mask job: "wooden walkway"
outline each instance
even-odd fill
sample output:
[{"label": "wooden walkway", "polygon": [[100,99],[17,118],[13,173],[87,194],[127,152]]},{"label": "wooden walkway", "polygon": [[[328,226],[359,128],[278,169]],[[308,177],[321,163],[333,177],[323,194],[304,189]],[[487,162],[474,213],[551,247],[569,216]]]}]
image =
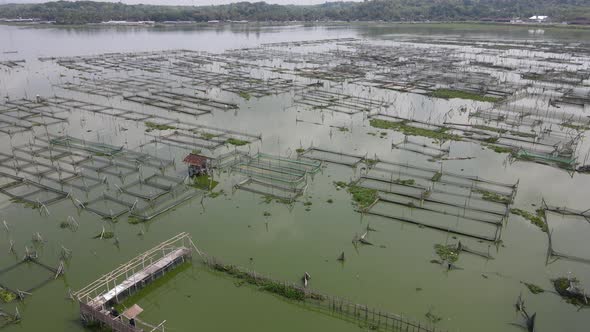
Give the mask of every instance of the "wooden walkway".
[{"label": "wooden walkway", "polygon": [[109,291],[95,298],[88,304],[92,306],[102,306],[114,300],[118,300],[119,295],[130,293],[131,289],[137,288],[144,284],[153,280],[155,276],[159,274],[171,266],[182,260],[190,255],[191,250],[187,248],[179,248],[166,255],[154,263],[149,265],[143,269],[129,277]]},{"label": "wooden walkway", "polygon": [[165,331],[164,321],[156,326],[148,324],[135,318],[136,326],[131,326],[129,318],[122,315],[117,317],[112,316],[110,307],[121,302],[124,298],[137,291],[175,267],[190,259],[194,250],[201,255],[200,251],[194,245],[188,233],[181,233],[125,263],[73,294],[79,303],[82,320],[86,322],[97,322],[115,332]]}]

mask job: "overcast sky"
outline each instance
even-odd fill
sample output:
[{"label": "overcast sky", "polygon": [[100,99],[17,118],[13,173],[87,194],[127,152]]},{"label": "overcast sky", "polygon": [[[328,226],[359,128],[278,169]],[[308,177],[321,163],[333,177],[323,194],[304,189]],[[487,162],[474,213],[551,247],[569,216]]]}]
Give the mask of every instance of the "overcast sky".
[{"label": "overcast sky", "polygon": [[[147,4],[155,4],[178,5],[211,5],[232,3],[241,1],[243,0],[122,0],[120,2],[131,4],[136,4],[140,3]],[[268,3],[281,4],[301,4],[306,5],[315,4],[319,4],[327,2],[333,2],[341,0],[264,0]],[[34,3],[49,2],[46,0],[0,0],[0,4],[11,3]],[[94,0],[97,1],[103,1],[118,2],[120,1],[104,0]],[[256,2],[261,0],[248,0],[251,2]],[[359,0],[351,0],[354,1],[361,1]]]}]

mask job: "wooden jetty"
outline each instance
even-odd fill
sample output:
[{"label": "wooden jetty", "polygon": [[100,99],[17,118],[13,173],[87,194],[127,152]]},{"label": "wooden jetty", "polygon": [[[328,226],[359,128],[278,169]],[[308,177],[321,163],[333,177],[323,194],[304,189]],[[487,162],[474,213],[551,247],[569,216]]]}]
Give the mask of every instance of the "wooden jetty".
[{"label": "wooden jetty", "polygon": [[[115,317],[110,309],[114,305],[118,303],[131,294],[141,289],[151,282],[192,257],[192,252],[196,251],[201,254],[193,243],[188,233],[181,233],[143,253],[105,275],[73,294],[80,306],[80,313],[83,321],[97,323],[109,328],[114,332],[165,331],[165,321],[155,326],[139,320],[135,316],[131,317],[124,313]],[[131,318],[136,322],[134,327],[130,322]]]}]

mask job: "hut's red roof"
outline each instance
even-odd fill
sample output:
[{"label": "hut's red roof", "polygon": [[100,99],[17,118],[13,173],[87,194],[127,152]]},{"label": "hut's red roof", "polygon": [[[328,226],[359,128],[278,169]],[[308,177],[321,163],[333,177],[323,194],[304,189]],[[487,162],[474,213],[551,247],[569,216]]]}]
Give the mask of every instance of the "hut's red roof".
[{"label": "hut's red roof", "polygon": [[191,153],[184,158],[183,162],[194,166],[205,166],[207,162],[208,158],[200,155],[194,154]]}]

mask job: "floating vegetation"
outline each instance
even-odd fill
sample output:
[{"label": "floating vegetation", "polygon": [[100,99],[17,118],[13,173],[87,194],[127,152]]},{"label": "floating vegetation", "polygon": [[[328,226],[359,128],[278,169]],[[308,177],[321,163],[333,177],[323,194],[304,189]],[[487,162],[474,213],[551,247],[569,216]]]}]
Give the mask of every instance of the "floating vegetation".
[{"label": "floating vegetation", "polygon": [[332,202],[333,204],[333,199],[328,199],[326,202],[331,204]]},{"label": "floating vegetation", "polygon": [[271,213],[267,211],[264,211],[263,215],[266,217],[267,217],[271,216]]},{"label": "floating vegetation", "polygon": [[210,133],[201,133],[201,138],[208,140],[210,140],[218,136],[218,135]]},{"label": "floating vegetation", "polygon": [[204,190],[213,190],[219,183],[218,181],[212,180],[210,176],[206,175],[199,175],[201,176],[194,177],[193,180],[192,186],[199,189]]},{"label": "floating vegetation", "polygon": [[249,142],[247,141],[234,138],[230,138],[225,142],[227,143],[236,146],[243,146],[249,144]]},{"label": "floating vegetation", "polygon": [[348,192],[352,194],[354,200],[357,204],[360,209],[365,209],[372,205],[378,198],[378,194],[377,190],[373,189],[366,188],[354,185],[350,185],[348,188]]},{"label": "floating vegetation", "polygon": [[148,131],[157,130],[169,130],[176,129],[176,127],[165,124],[159,124],[152,122],[147,121],[146,123],[145,121],[145,125],[148,129]]},{"label": "floating vegetation", "polygon": [[346,127],[337,127],[340,132],[349,132],[349,129]]},{"label": "floating vegetation", "polygon": [[305,149],[301,148],[297,148],[295,151],[299,154],[303,153],[304,151],[305,153]]},{"label": "floating vegetation", "polygon": [[438,171],[433,175],[433,177],[431,179],[432,182],[436,182],[440,181],[440,180],[442,177],[442,172]]},{"label": "floating vegetation", "polygon": [[312,204],[312,202],[308,201],[307,201],[302,204],[305,206],[311,206]]},{"label": "floating vegetation", "polygon": [[144,221],[142,219],[132,215],[131,214],[128,218],[128,223],[132,224],[136,225],[134,224],[138,224]]},{"label": "floating vegetation", "polygon": [[373,127],[381,129],[389,129],[401,132],[406,135],[411,136],[421,136],[434,139],[441,141],[450,140],[461,141],[462,139],[459,135],[451,134],[447,133],[448,128],[442,128],[435,130],[415,127],[407,124],[410,121],[404,120],[398,122],[385,120],[381,119],[371,119],[369,124]]},{"label": "floating vegetation", "polygon": [[437,244],[434,246],[436,254],[440,257],[441,260],[446,261],[450,263],[452,263],[456,262],[459,258],[459,251],[456,245],[447,245]]},{"label": "floating vegetation", "polygon": [[21,199],[17,197],[14,197],[9,200],[13,203],[24,204],[22,205],[26,208],[37,209],[40,207],[38,204],[29,202],[29,201],[22,199]]},{"label": "floating vegetation", "polygon": [[363,160],[366,165],[370,167],[372,167],[378,163],[379,161],[375,159],[370,159],[368,158]]},{"label": "floating vegetation", "polygon": [[489,201],[503,204],[507,204],[511,203],[511,198],[507,196],[496,193],[482,189],[475,189],[474,192],[482,194],[482,198],[485,200]]},{"label": "floating vegetation", "polygon": [[497,153],[511,153],[514,151],[513,148],[504,147],[496,145],[490,144],[486,144],[485,147]]},{"label": "floating vegetation", "polygon": [[580,125],[568,122],[564,122],[560,124],[562,125],[561,126],[579,131],[583,131],[590,130],[590,125],[586,124],[584,125]]},{"label": "floating vegetation", "polygon": [[536,210],[536,214],[531,213],[525,210],[514,208],[513,208],[509,211],[513,214],[518,215],[528,220],[534,225],[538,227],[544,232],[548,232],[548,227],[544,220],[545,214],[545,210],[541,208],[540,208]]},{"label": "floating vegetation", "polygon": [[250,100],[251,99],[251,95],[247,92],[245,91],[241,91],[237,94],[241,97],[246,100]]},{"label": "floating vegetation", "polygon": [[257,286],[262,290],[279,295],[288,299],[299,301],[303,301],[306,297],[306,293],[302,290],[293,286],[273,281],[260,276],[256,276],[246,272],[241,271],[239,268],[232,265],[225,265],[217,263],[212,263],[211,267],[216,270],[227,274],[244,281],[249,284]]},{"label": "floating vegetation", "polygon": [[554,287],[558,294],[569,303],[578,306],[589,306],[588,298],[580,286],[578,280],[575,278],[562,277],[552,280]]},{"label": "floating vegetation", "polygon": [[394,183],[406,186],[411,186],[415,184],[415,180],[413,179],[408,179],[404,180],[400,179],[397,179],[393,181]]},{"label": "floating vegetation", "polygon": [[459,99],[465,99],[484,102],[489,102],[493,103],[498,102],[502,99],[496,97],[492,97],[474,93],[463,91],[448,89],[437,89],[430,94],[432,97],[448,99],[458,98]]},{"label": "floating vegetation", "polygon": [[534,284],[528,283],[524,283],[525,287],[526,285],[527,287],[532,294],[539,294],[544,292],[544,289]]},{"label": "floating vegetation", "polygon": [[224,194],[224,190],[221,190],[217,192],[211,192],[207,195],[209,196],[207,197],[216,198],[221,195]]},{"label": "floating vegetation", "polygon": [[11,302],[16,299],[17,295],[12,292],[0,287],[0,301],[1,299],[4,303],[8,303]]},{"label": "floating vegetation", "polygon": [[262,203],[270,204],[271,203],[274,201],[277,203],[286,204],[291,204],[291,201],[287,199],[280,198],[270,195],[266,195],[262,197],[263,199]]},{"label": "floating vegetation", "polygon": [[59,225],[61,229],[66,229],[70,227],[70,223],[66,221],[62,221]]},{"label": "floating vegetation", "polygon": [[337,188],[337,189],[340,188],[344,188],[348,187],[348,183],[341,181],[335,181],[334,184]]},{"label": "floating vegetation", "polygon": [[483,125],[473,125],[473,128],[482,130],[491,131],[499,133],[504,133],[508,132],[508,130],[500,128]]}]

